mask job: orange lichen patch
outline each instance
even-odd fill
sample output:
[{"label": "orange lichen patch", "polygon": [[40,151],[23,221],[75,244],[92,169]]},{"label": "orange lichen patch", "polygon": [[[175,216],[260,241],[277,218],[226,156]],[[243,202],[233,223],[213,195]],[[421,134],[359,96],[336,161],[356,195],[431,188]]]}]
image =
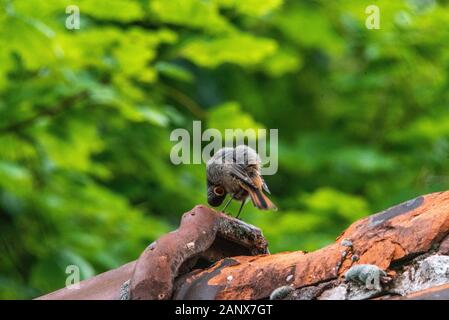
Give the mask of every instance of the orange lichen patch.
[{"label": "orange lichen patch", "polygon": [[[272,266],[272,259],[273,255],[262,255],[255,258],[253,257],[243,256],[233,257],[232,259],[237,262],[235,265],[229,266],[226,270],[227,274],[221,273],[211,280],[209,284],[215,285],[220,284],[224,281],[230,276],[237,276],[238,279],[239,274],[241,274],[250,270],[256,273],[261,275]],[[304,253],[300,251],[296,252],[290,252],[280,253],[276,255],[278,263],[284,266],[290,266],[294,267],[296,265],[295,260],[304,255]],[[239,278],[238,281],[242,281]]]},{"label": "orange lichen patch", "polygon": [[424,252],[428,251],[434,243],[439,241],[445,235],[449,232],[449,192],[443,192],[420,197],[397,206],[375,215],[366,218],[354,224],[350,227],[338,239],[348,238],[353,239],[355,250],[359,252],[361,258],[359,263],[371,263],[376,264],[380,267],[388,267],[392,261],[400,259],[409,254]]},{"label": "orange lichen patch", "polygon": [[[363,253],[360,258],[358,262],[360,264],[372,264],[376,265],[382,269],[386,269],[390,266],[391,261],[395,255],[395,246],[392,242],[387,240],[383,240],[383,241],[374,242],[370,249]],[[340,274],[344,273],[346,270],[342,268]]]},{"label": "orange lichen patch", "polygon": [[332,279],[336,277],[342,258],[339,244],[334,244],[307,254],[302,257],[296,266],[297,273],[295,279],[295,287],[300,287]]},{"label": "orange lichen patch", "polygon": [[[276,265],[273,265],[272,255],[264,255],[256,258],[243,256],[231,258],[236,263],[221,270],[217,275],[208,281],[207,285],[219,286],[223,287],[219,295],[214,298],[218,299],[223,298],[230,299],[244,297],[243,299],[248,299],[255,295],[263,295],[272,288],[272,284],[287,285],[294,282],[295,268],[298,260],[306,255],[302,252],[297,252],[289,252],[277,254]],[[250,275],[252,278],[248,278],[244,275]],[[234,288],[239,288],[237,293]]]}]

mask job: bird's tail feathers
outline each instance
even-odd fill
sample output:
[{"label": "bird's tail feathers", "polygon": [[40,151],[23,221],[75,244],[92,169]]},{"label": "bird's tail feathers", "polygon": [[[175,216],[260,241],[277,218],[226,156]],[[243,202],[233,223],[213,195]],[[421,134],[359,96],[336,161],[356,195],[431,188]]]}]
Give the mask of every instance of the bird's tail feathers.
[{"label": "bird's tail feathers", "polygon": [[249,194],[254,205],[255,206],[260,209],[265,210],[274,210],[276,211],[277,209],[276,205],[261,191],[263,190],[252,188],[247,188],[247,190]]}]

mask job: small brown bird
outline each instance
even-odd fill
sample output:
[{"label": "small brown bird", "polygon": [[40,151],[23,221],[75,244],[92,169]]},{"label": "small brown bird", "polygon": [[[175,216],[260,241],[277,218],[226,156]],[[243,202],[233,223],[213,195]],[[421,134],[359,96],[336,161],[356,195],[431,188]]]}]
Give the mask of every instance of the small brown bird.
[{"label": "small brown bird", "polygon": [[243,202],[236,217],[238,218],[245,203],[248,197],[250,197],[255,207],[264,210],[270,209],[277,210],[277,208],[263,192],[271,193],[270,192],[260,173],[260,159],[256,151],[245,145],[240,145],[235,148],[223,148],[217,151],[213,157],[206,163],[207,187],[207,196],[209,205],[214,206],[220,206],[228,193],[231,197],[223,209],[223,212],[233,199]]}]

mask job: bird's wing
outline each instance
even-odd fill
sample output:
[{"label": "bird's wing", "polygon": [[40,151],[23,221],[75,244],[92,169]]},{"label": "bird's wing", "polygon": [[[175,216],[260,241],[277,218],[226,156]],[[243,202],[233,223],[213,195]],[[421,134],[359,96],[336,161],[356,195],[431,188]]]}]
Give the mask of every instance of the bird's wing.
[{"label": "bird's wing", "polygon": [[244,167],[246,166],[242,165],[234,164],[231,166],[230,167],[230,174],[236,177],[242,181],[246,184],[254,188],[258,188],[257,187],[251,178],[245,170]]}]

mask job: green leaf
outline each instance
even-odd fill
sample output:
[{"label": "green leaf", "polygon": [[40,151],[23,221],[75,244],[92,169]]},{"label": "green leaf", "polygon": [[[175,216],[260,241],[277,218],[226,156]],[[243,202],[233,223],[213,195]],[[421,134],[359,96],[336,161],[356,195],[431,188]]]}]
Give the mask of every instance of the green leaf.
[{"label": "green leaf", "polygon": [[186,0],[174,0],[170,1],[160,0],[149,1],[149,7],[152,13],[159,19],[164,22],[174,24],[206,30],[212,32],[220,32],[232,30],[234,28],[219,14],[219,7],[212,1]]},{"label": "green leaf", "polygon": [[208,125],[209,128],[213,128],[219,130],[224,134],[226,129],[243,129],[241,130],[252,129],[256,130],[259,129],[263,129],[263,125],[259,124],[252,118],[250,114],[246,113],[242,110],[240,105],[236,102],[228,102],[223,104],[216,106],[209,112]]},{"label": "green leaf", "polygon": [[275,53],[277,49],[277,43],[272,39],[257,37],[247,34],[237,33],[225,37],[209,39],[201,38],[195,39],[190,41],[181,49],[180,54],[184,57],[201,66],[213,68],[224,63],[232,63],[243,66],[253,66]]},{"label": "green leaf", "polygon": [[160,61],[162,62],[158,62],[155,66],[156,70],[163,75],[173,79],[189,83],[193,83],[194,77],[192,73],[186,69],[178,65],[172,63],[166,62]]},{"label": "green leaf", "polygon": [[84,14],[92,16],[96,18],[103,19],[105,20],[110,19],[120,21],[132,21],[139,20],[144,18],[144,12],[143,8],[138,1],[107,0],[98,0],[94,1],[86,0],[79,0],[76,4],[80,7],[81,16]]},{"label": "green leaf", "polygon": [[219,5],[226,8],[231,8],[235,9],[239,13],[257,17],[265,15],[270,13],[279,8],[283,4],[283,0],[266,0],[262,1],[258,0],[248,0],[244,1],[234,0],[215,0]]}]

